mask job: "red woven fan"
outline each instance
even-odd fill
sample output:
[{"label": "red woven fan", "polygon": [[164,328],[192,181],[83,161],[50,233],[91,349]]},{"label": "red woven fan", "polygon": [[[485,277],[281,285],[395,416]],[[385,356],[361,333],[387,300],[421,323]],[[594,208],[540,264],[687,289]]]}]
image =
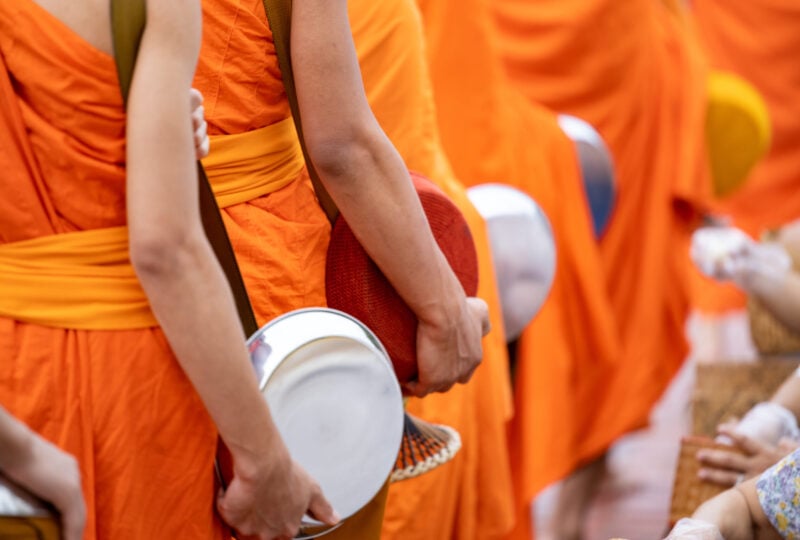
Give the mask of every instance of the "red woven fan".
[{"label": "red woven fan", "polygon": [[[327,258],[326,279],[326,294],[329,307],[348,313],[366,324],[378,337],[386,348],[393,363],[396,375],[401,383],[413,380],[417,375],[416,344],[417,321],[416,317],[357,241],[346,221],[340,216],[334,225]],[[436,240],[468,296],[477,294],[478,276],[478,263],[474,243],[466,220],[454,203],[428,179],[412,171],[411,177]]]}]

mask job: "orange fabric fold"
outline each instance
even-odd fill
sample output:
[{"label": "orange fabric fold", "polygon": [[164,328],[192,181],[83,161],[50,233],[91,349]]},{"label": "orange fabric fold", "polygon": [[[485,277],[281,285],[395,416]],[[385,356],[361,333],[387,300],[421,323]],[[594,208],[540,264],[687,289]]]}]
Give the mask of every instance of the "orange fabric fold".
[{"label": "orange fabric fold", "polygon": [[[742,188],[714,205],[713,211],[733,217],[733,223],[758,239],[764,231],[800,218],[800,193],[797,188],[800,181],[800,65],[797,60],[797,52],[800,48],[800,4],[791,0],[775,0],[756,2],[718,2],[699,0],[691,2],[700,37],[713,67],[739,75],[756,87],[766,102],[773,129],[773,140],[767,156],[753,170]],[[703,280],[698,299],[701,309],[712,312],[744,308],[746,297],[733,287],[716,285]]]},{"label": "orange fabric fold", "polygon": [[[229,236],[258,321],[262,324],[293,309],[325,305],[324,278],[326,254],[330,231],[330,226],[316,199],[312,185],[304,168],[286,97],[262,0],[203,1],[203,41],[194,83],[205,95],[206,118],[212,138],[211,154],[204,160],[215,189]],[[256,198],[229,196],[228,188],[250,184],[255,194],[260,190],[266,194]]]},{"label": "orange fabric fold", "polygon": [[398,150],[408,167],[429,177],[450,196],[467,218],[478,250],[480,278],[478,296],[488,302],[493,330],[483,341],[484,351],[483,363],[467,385],[456,387],[445,393],[407,401],[408,412],[434,423],[442,423],[456,428],[462,436],[462,449],[453,461],[426,475],[391,485],[381,539],[399,538],[430,539],[488,539],[501,537],[513,524],[513,495],[507,449],[504,439],[511,408],[507,352],[502,327],[502,317],[485,223],[469,201],[465,188],[453,174],[439,138],[432,88],[424,54],[424,38],[418,11],[413,0],[351,0],[348,4],[352,29],[368,100],[381,126]]},{"label": "orange fabric fold", "polygon": [[510,431],[511,466],[514,472],[516,527],[512,534],[519,538],[531,537],[529,502],[543,487],[567,474],[580,463],[601,453],[620,433],[620,427],[605,421],[617,405],[610,387],[615,377],[620,351],[616,323],[607,295],[599,249],[594,239],[575,149],[558,126],[554,115],[546,109],[533,106],[508,82],[499,58],[489,2],[482,0],[419,0],[428,41],[428,56],[442,140],[457,176],[469,185],[491,182],[505,183],[524,191],[538,202],[553,225],[557,254],[557,270],[551,294],[533,323],[525,330],[519,342],[515,388],[515,415]]},{"label": "orange fabric fold", "polygon": [[711,189],[705,151],[705,115],[707,66],[692,25],[684,9],[651,0],[612,1],[604,0],[500,0],[493,4],[506,71],[529,100],[584,119],[596,127],[609,145],[617,170],[618,196],[609,227],[601,242],[606,284],[622,343],[618,381],[599,391],[612,409],[603,429],[620,434],[646,425],[650,411],[688,354],[684,329],[690,304],[690,263],[687,256],[691,232],[698,223],[699,214],[709,203]]},{"label": "orange fabric fold", "polygon": [[[215,499],[213,465],[217,431],[158,328],[94,331],[49,328],[0,315],[0,351],[4,366],[0,379],[0,403],[37,432],[78,458],[88,513],[84,540],[112,538],[189,538],[224,539],[224,533],[212,510]],[[101,278],[104,273],[130,276],[122,261],[125,214],[125,120],[113,58],[88,44],[37,4],[29,0],[0,3],[0,171],[0,249],[18,265],[32,265],[45,272],[43,254],[62,265],[81,267],[88,260]],[[74,294],[73,290],[40,287],[37,294],[51,298]],[[66,241],[71,252],[56,247]]]}]

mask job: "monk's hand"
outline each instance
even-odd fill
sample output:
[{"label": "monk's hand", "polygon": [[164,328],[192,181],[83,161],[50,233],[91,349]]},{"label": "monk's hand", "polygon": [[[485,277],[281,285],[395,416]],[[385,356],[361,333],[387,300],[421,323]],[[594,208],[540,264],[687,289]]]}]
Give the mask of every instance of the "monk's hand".
[{"label": "monk's hand", "polygon": [[798,443],[789,439],[782,439],[776,446],[761,442],[737,431],[735,425],[727,424],[719,427],[719,433],[725,437],[731,442],[732,447],[730,451],[719,449],[703,449],[697,452],[697,458],[702,466],[698,472],[698,477],[706,481],[727,487],[731,487],[745,480],[758,475],[787,455],[798,447]]},{"label": "monk's hand", "polygon": [[481,339],[490,329],[487,303],[478,298],[465,298],[454,316],[435,322],[420,317],[417,334],[418,379],[404,384],[404,390],[411,395],[422,397],[432,392],[447,392],[455,383],[467,383],[482,360],[482,350]]},{"label": "monk's hand", "polygon": [[82,492],[79,467],[75,458],[34,433],[30,431],[29,445],[17,457],[9,462],[4,471],[11,479],[35,495],[53,504],[60,514],[64,540],[80,540],[83,535],[86,517],[86,509]]},{"label": "monk's hand", "polygon": [[302,518],[306,514],[323,523],[331,526],[339,523],[339,518],[315,481],[289,456],[282,442],[274,451],[248,457],[234,457],[234,477],[227,490],[219,493],[217,503],[219,513],[225,522],[240,533],[263,540],[292,540],[299,532]]},{"label": "monk's hand", "polygon": [[204,98],[202,94],[199,90],[192,88],[190,94],[192,126],[196,156],[199,161],[208,155],[210,148],[210,142],[207,131],[207,123],[204,116],[204,108],[203,106]]}]

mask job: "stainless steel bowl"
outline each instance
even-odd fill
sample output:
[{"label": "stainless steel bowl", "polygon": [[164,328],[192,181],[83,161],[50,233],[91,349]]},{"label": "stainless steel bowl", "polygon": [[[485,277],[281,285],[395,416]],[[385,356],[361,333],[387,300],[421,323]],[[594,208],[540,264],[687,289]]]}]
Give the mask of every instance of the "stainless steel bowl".
[{"label": "stainless steel bowl", "polygon": [[503,314],[505,332],[508,342],[517,338],[541,308],[550,292],[556,271],[556,248],[551,226],[544,212],[532,198],[518,189],[503,184],[483,184],[468,189],[468,196],[486,222],[489,235]]},{"label": "stainless steel bowl", "polygon": [[[375,496],[390,475],[400,446],[403,429],[403,404],[401,391],[387,354],[377,337],[358,320],[342,312],[326,308],[313,308],[293,311],[266,324],[247,341],[262,393],[270,407],[275,423],[292,456],[320,485],[324,494],[343,519],[353,515]],[[316,538],[332,530],[307,517],[300,538]]]},{"label": "stainless steel bowl", "polygon": [[586,195],[590,209],[595,237],[599,238],[603,235],[610,219],[616,199],[616,186],[613,161],[610,151],[602,137],[591,124],[577,117],[562,114],[558,116],[558,122],[563,132],[574,142],[578,157]]}]

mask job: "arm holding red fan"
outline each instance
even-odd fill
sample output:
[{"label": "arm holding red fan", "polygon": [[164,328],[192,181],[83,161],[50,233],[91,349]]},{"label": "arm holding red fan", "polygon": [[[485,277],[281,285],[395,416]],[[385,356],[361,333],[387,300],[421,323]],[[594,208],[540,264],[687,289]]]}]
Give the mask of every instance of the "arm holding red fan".
[{"label": "arm holding red fan", "polygon": [[479,364],[482,356],[481,337],[489,330],[487,304],[476,298],[467,298],[461,285],[434,239],[404,163],[376,121],[366,99],[349,26],[346,0],[296,0],[293,5],[291,54],[305,138],[310,157],[322,181],[359,241],[419,320],[417,339],[418,380],[406,383],[406,391],[418,396],[445,391],[457,383],[467,381]]}]

